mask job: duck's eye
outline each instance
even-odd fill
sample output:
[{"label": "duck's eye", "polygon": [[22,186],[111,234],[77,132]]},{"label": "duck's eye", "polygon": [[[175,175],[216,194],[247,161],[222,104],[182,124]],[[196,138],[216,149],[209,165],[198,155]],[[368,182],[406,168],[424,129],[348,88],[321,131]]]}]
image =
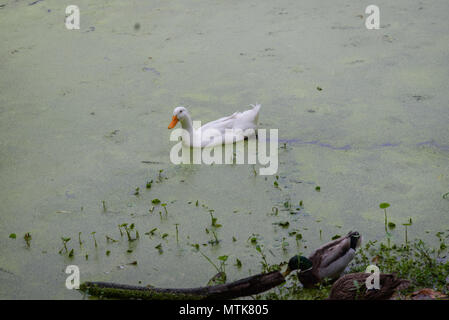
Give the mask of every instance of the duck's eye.
[{"label": "duck's eye", "polygon": [[181,113],[184,111],[180,110],[180,114]]}]

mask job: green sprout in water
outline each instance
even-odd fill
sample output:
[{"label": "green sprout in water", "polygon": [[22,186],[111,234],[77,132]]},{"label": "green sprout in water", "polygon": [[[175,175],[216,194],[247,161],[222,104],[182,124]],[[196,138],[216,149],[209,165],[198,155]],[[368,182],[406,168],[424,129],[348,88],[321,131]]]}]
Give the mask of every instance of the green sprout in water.
[{"label": "green sprout in water", "polygon": [[268,262],[261,246],[257,244],[255,247],[256,251],[260,254],[262,259],[261,263],[262,267],[262,272],[266,273],[269,272],[274,271],[279,269],[279,266],[276,265],[270,266]]},{"label": "green sprout in water", "polygon": [[156,246],[154,247],[158,250],[159,254],[163,254],[162,244],[161,243]]},{"label": "green sprout in water", "polygon": [[387,213],[386,209],[391,206],[390,205],[389,203],[381,203],[379,206],[379,208],[384,210],[385,220],[385,231],[388,232],[387,229]]},{"label": "green sprout in water", "polygon": [[167,217],[168,216],[168,212],[166,208],[167,204],[166,203],[162,203],[161,205],[163,208],[165,212],[165,216]]},{"label": "green sprout in water", "polygon": [[97,248],[98,247],[97,242],[95,236],[96,232],[95,231],[91,233],[91,234],[93,238],[95,247]]},{"label": "green sprout in water", "polygon": [[211,226],[216,228],[220,228],[222,226],[221,224],[217,224],[217,219],[213,214],[214,210],[209,210],[209,211],[211,218]]},{"label": "green sprout in water", "polygon": [[213,229],[212,232],[214,239],[207,242],[210,243],[212,246],[217,245],[218,245],[220,241],[217,236],[216,232]]},{"label": "green sprout in water", "polygon": [[145,235],[147,235],[151,238],[154,234],[155,232],[158,228],[154,228],[148,232],[145,233]]},{"label": "green sprout in water", "polygon": [[106,237],[106,241],[109,242],[113,242],[114,243],[119,241],[117,240],[116,240],[111,237],[107,235],[104,237]]},{"label": "green sprout in water", "polygon": [[71,239],[72,238],[67,238],[61,237],[61,239],[63,243],[63,247],[59,250],[59,254],[62,254],[62,252],[66,252],[67,253],[68,251],[67,244]]},{"label": "green sprout in water", "polygon": [[30,243],[32,238],[30,233],[29,232],[24,235],[24,239],[28,248],[30,247]]},{"label": "green sprout in water", "polygon": [[178,225],[180,224],[176,223],[175,222],[176,234],[176,243],[179,244],[178,237]]},{"label": "green sprout in water", "polygon": [[[119,230],[121,231],[121,235],[123,234],[122,229],[124,230],[127,236],[129,242],[131,242],[136,240],[139,238],[139,234],[136,228],[135,227],[134,223],[133,223],[128,226],[128,223],[124,223],[120,225],[119,226]],[[134,238],[132,237],[132,233],[134,230]]]},{"label": "green sprout in water", "polygon": [[380,203],[379,208],[384,210],[385,222],[384,220],[385,226],[385,232],[387,237],[388,245],[389,246],[390,246],[390,242],[391,234],[389,233],[387,228],[388,224],[387,212],[386,209],[391,206],[390,205],[389,203],[383,202],[385,203]]},{"label": "green sprout in water", "polygon": [[412,225],[412,220],[413,219],[409,218],[409,222],[408,223],[404,223],[403,226],[405,226],[405,241],[407,247],[408,245],[408,231],[407,227]]},{"label": "green sprout in water", "polygon": [[198,248],[198,252],[216,269],[218,273],[216,278],[210,279],[213,280],[215,284],[219,284],[220,283],[222,284],[226,282],[226,274],[225,270],[226,262],[228,258],[228,255],[224,255],[217,257],[220,262],[220,266],[218,266],[206,255]]}]

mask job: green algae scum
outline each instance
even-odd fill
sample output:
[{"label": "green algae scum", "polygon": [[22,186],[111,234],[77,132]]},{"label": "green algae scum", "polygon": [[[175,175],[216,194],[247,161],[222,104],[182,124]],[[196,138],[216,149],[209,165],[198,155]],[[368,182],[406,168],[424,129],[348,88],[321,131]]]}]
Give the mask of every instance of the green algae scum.
[{"label": "green algae scum", "polygon": [[[359,231],[364,241],[344,273],[362,272],[373,263],[384,273],[394,273],[412,283],[395,297],[406,300],[416,291],[427,287],[448,295],[449,266],[447,256],[449,221],[449,84],[447,15],[449,3],[443,0],[429,2],[416,0],[377,1],[380,12],[380,29],[367,29],[367,5],[349,0],[330,1],[159,1],[78,0],[67,3],[56,0],[0,0],[0,299],[73,299],[113,298],[155,299],[153,288],[200,288],[211,280],[229,283],[260,274],[284,271],[290,258],[297,254],[306,256],[322,245],[351,231]],[[272,175],[259,175],[260,164],[173,164],[170,159],[171,147],[169,126],[175,106],[184,105],[194,119],[204,123],[245,110],[260,102],[259,128],[278,130],[278,171]],[[326,299],[332,285],[325,282],[306,290],[293,272],[283,283],[251,297],[262,299]],[[120,289],[85,288],[90,282],[113,283],[149,288],[131,294]],[[82,290],[68,289],[68,266],[77,266]],[[74,14],[69,4],[79,9],[79,29],[67,27],[66,20]],[[167,292],[163,299],[176,299]]]}]

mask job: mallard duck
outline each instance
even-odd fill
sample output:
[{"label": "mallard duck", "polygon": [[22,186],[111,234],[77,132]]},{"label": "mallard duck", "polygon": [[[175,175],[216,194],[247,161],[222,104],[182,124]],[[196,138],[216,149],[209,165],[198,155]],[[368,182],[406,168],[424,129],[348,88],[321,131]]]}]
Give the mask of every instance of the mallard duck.
[{"label": "mallard duck", "polygon": [[289,260],[287,269],[283,274],[285,277],[294,270],[299,270],[298,277],[304,287],[309,288],[326,278],[333,280],[337,279],[349,263],[354,257],[356,248],[360,246],[362,238],[358,232],[349,232],[346,236],[337,239],[323,245],[316,250],[307,258],[303,256],[296,255]]},{"label": "mallard duck", "polygon": [[[252,106],[252,109],[241,112],[236,112],[232,115],[209,122],[197,129],[193,129],[193,123],[190,115],[186,107],[180,106],[174,109],[172,120],[167,129],[173,129],[179,121],[187,136],[183,136],[183,144],[192,147],[202,147],[211,146],[224,143],[226,130],[240,130],[244,131],[252,128],[255,135],[257,127],[258,117],[261,105],[257,104]],[[247,138],[250,135],[242,135],[241,139]]]},{"label": "mallard duck", "polygon": [[380,300],[389,299],[398,290],[406,288],[409,284],[409,280],[398,279],[395,274],[379,274],[379,289],[373,289],[367,290],[365,282],[370,273],[354,273],[345,275],[338,279],[332,286],[329,299],[338,300]]}]

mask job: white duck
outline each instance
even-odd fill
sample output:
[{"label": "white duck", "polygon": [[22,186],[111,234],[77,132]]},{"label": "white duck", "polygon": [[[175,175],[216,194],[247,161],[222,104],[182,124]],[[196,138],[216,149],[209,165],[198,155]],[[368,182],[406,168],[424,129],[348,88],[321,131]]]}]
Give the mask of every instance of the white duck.
[{"label": "white duck", "polygon": [[239,135],[239,138],[235,142],[239,141],[254,134],[256,134],[259,111],[261,106],[259,103],[255,105],[250,105],[254,108],[241,112],[236,112],[232,115],[209,122],[197,129],[193,128],[192,120],[189,113],[185,107],[181,106],[175,108],[173,112],[173,117],[171,122],[168,127],[170,129],[174,128],[178,122],[181,122],[182,129],[184,129],[184,133],[189,135],[190,137],[183,136],[183,144],[193,147],[208,147],[224,143],[225,141],[225,134],[227,130],[232,130],[236,132],[240,130],[254,129],[248,131],[243,135]]}]

